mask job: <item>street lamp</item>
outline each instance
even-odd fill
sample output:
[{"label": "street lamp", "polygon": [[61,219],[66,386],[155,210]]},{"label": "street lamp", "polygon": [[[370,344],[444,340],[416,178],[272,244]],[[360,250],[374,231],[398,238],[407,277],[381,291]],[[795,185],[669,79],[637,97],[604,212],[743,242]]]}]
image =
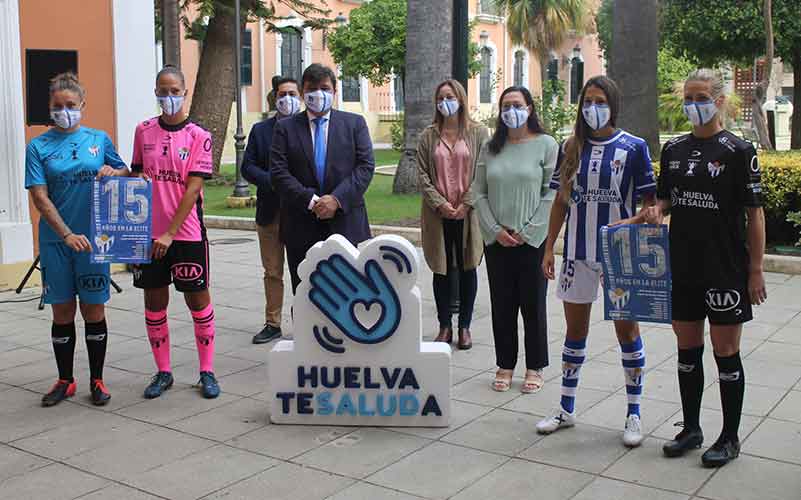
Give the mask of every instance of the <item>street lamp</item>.
[{"label": "street lamp", "polygon": [[[333,20],[335,25],[339,28],[345,26],[347,23],[348,18],[344,16],[341,11]],[[324,51],[327,47],[328,30],[326,27],[323,31],[322,44]]]},{"label": "street lamp", "polygon": [[577,103],[584,81],[584,59],[581,53],[581,47],[577,43],[572,52],[572,57],[570,61],[570,103]]},{"label": "street lamp", "polygon": [[467,0],[453,0],[453,30],[452,39],[453,43],[452,52],[452,72],[453,78],[461,83],[466,90],[468,87],[468,67],[469,63],[468,59],[469,31],[469,21]]},{"label": "street lamp", "polygon": [[481,47],[485,47],[487,44],[489,38],[489,34],[486,30],[482,30],[479,35]]},{"label": "street lamp", "polygon": [[240,24],[240,0],[235,0],[235,83],[236,93],[235,97],[237,126],[234,134],[236,155],[236,180],[232,196],[236,198],[250,198],[250,192],[247,181],[243,178],[241,170],[245,146],[245,136],[243,131],[242,122],[241,83],[241,34],[242,28]]}]

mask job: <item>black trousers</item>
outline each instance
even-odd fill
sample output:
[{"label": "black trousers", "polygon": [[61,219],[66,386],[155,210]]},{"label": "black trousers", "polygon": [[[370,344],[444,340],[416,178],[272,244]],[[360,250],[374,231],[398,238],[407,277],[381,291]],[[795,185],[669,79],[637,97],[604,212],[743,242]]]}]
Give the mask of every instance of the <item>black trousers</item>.
[{"label": "black trousers", "polygon": [[464,270],[463,240],[464,236],[464,220],[458,220],[442,219],[446,254],[446,267],[448,275],[433,273],[433,287],[439,322],[441,328],[451,326],[451,319],[452,313],[450,308],[451,298],[450,273],[459,272],[459,294],[460,306],[458,324],[458,328],[469,328],[471,323],[477,291],[477,273],[476,269]]},{"label": "black trousers", "polygon": [[540,369],[548,365],[547,317],[546,306],[547,281],[541,269],[544,244],[539,248],[527,245],[515,247],[504,247],[496,243],[485,248],[492,312],[492,320],[497,366],[503,369],[513,369],[516,365],[518,353],[518,313],[522,312],[524,327],[524,341],[526,368],[533,370]]},{"label": "black trousers", "polygon": [[[298,273],[299,264],[305,259],[307,251],[318,242],[312,242],[304,246],[291,246],[285,243],[287,265],[289,269],[293,295],[295,295],[297,287],[300,283],[300,279]],[[318,241],[324,241],[332,234],[327,224],[321,223],[318,237]]]}]

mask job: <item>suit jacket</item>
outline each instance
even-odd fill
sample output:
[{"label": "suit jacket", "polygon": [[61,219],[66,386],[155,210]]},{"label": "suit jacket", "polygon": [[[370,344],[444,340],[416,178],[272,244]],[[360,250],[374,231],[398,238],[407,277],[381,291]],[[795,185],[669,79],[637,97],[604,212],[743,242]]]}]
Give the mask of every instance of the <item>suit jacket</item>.
[{"label": "suit jacket", "polygon": [[[368,127],[362,116],[332,109],[328,126],[327,151],[324,185],[318,186],[309,120],[306,111],[280,121],[275,126],[270,157],[270,168],[273,186],[281,197],[280,220],[280,232],[282,241],[290,248],[307,249],[317,242],[326,238],[331,234],[341,234],[355,245],[371,237],[364,198],[364,194],[372,178],[375,167]],[[333,195],[339,202],[340,208],[332,219],[320,222],[308,207],[314,194],[321,196],[328,194]]]},{"label": "suit jacket", "polygon": [[242,175],[249,182],[257,186],[257,199],[256,224],[263,226],[273,222],[279,211],[280,201],[278,194],[274,190],[271,182],[270,165],[269,160],[273,133],[277,119],[277,115],[252,125],[249,135],[242,164]]}]

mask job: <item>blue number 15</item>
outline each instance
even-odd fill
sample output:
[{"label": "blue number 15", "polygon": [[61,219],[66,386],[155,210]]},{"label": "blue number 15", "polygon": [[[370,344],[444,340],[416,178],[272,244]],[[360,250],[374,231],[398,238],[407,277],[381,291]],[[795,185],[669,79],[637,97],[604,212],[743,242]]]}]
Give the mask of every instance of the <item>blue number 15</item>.
[{"label": "blue number 15", "polygon": [[[147,188],[147,181],[143,179],[129,179],[126,184],[124,204],[125,208],[124,215],[126,220],[131,223],[140,224],[147,220],[149,209],[149,202],[146,195],[135,191]],[[109,223],[119,223],[120,199],[120,179],[110,179],[103,185],[103,193],[109,193]],[[132,205],[136,205],[135,209],[127,208]]]},{"label": "blue number 15", "polygon": [[[667,259],[666,252],[663,246],[650,240],[659,237],[662,233],[661,228],[649,226],[636,226],[637,246],[637,255],[639,259],[645,258],[646,260],[638,263],[638,267],[641,272],[652,278],[662,277],[667,271]],[[622,227],[613,233],[613,245],[619,246],[622,271],[624,275],[633,275],[633,261],[632,257],[630,227]]]}]

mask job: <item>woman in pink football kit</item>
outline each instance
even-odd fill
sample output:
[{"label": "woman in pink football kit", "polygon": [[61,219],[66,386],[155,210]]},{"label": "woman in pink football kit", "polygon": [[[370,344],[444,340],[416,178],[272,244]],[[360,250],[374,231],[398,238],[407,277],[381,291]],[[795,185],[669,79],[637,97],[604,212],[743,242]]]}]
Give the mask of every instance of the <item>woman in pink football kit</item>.
[{"label": "woman in pink football kit", "polygon": [[170,282],[183,294],[193,319],[200,366],[200,386],[203,397],[214,398],[221,392],[213,372],[215,331],[214,313],[209,292],[209,270],[208,243],[202,217],[204,179],[210,178],[212,173],[212,143],[210,133],[188,120],[183,104],[186,92],[184,75],[177,67],[167,65],[157,74],[155,93],[162,110],[161,116],[146,121],[138,125],[135,132],[132,171],[152,180],[152,231],[153,243],[151,263],[138,266],[134,269],[134,286],[144,289],[146,326],[158,371],[143,394],[149,399],[158,397],[173,384],[170,361],[169,330],[167,316]]}]

